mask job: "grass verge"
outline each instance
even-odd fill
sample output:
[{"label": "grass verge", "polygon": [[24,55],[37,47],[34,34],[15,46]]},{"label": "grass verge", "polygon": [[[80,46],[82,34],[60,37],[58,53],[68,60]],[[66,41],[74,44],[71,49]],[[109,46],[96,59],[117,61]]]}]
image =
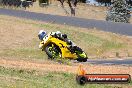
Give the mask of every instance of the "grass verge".
[{"label": "grass verge", "polygon": [[30,70],[18,69],[10,68],[0,67],[0,80],[3,80],[0,83],[0,87],[7,88],[112,88],[119,87],[124,88],[126,86],[131,86],[127,84],[125,85],[126,84],[121,85],[109,84],[110,85],[106,84],[87,84],[83,86],[77,84],[75,78],[75,74],[68,73],[56,72],[48,72],[50,73],[45,72],[41,72],[34,70]]}]

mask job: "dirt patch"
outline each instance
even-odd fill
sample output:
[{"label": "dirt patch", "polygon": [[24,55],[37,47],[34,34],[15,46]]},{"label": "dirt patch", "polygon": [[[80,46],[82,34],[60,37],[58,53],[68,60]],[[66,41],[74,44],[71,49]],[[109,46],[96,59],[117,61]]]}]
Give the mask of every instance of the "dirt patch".
[{"label": "dirt patch", "polygon": [[[105,20],[106,12],[104,12],[108,9],[105,7],[100,7],[94,6],[83,4],[78,4],[76,10],[76,17],[91,19]],[[65,12],[63,8],[61,6],[60,2],[56,1],[54,1],[50,6],[44,7],[39,7],[39,6],[38,2],[35,2],[33,7],[27,8],[26,11],[36,12],[50,14],[56,15],[71,16],[70,13],[70,9],[67,3],[64,3],[65,10],[66,9],[69,13],[70,14],[65,14]]]},{"label": "dirt patch", "polygon": [[0,47],[1,49],[10,48],[22,47],[23,45],[25,46],[29,46],[31,40],[35,38],[37,38],[36,35],[38,31],[36,27],[32,27],[32,26],[25,23],[19,23],[18,25],[18,22],[14,20],[10,19],[4,20],[6,19],[1,19],[0,22],[0,38],[1,36],[0,41],[1,41],[0,43]]},{"label": "dirt patch", "polygon": [[[0,60],[0,66],[15,68],[24,69],[36,70],[40,71],[49,72],[55,72],[53,71],[60,72],[67,72],[76,74],[77,72],[77,70],[80,64],[76,63],[73,63],[70,67],[69,65],[65,65],[57,63],[53,63],[50,61],[46,61],[26,60],[23,59],[23,60],[11,58],[1,57]],[[88,72],[86,73],[101,74],[128,74],[132,75],[132,67],[125,66],[113,65],[111,66],[110,64],[109,66],[105,65],[106,66],[101,65],[85,64],[84,63],[83,68]]]},{"label": "dirt patch", "polygon": [[25,60],[27,61],[23,60],[16,60],[15,58],[15,60],[12,58],[1,58],[0,61],[0,66],[9,67],[17,68],[28,69],[32,69],[46,71],[50,72],[50,71],[65,72],[75,73],[75,69],[77,69],[77,67],[75,66],[71,66],[60,64],[50,62],[50,63],[44,61],[40,62],[36,61],[37,62],[33,61]]}]

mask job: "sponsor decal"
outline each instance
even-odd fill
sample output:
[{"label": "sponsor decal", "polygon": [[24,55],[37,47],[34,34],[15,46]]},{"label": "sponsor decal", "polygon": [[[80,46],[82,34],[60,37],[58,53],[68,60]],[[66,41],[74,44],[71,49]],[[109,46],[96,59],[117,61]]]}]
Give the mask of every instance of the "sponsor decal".
[{"label": "sponsor decal", "polygon": [[84,75],[78,75],[76,79],[79,84],[92,83],[129,83],[131,80],[131,76],[128,74],[86,74]]},{"label": "sponsor decal", "polygon": [[86,72],[82,67],[80,64],[78,71],[78,75],[77,73],[76,79],[77,83],[82,84],[82,85],[86,83],[111,83],[115,84],[116,83],[120,84],[121,82],[121,84],[124,83],[130,83],[131,79],[131,76],[128,74],[86,74]]}]

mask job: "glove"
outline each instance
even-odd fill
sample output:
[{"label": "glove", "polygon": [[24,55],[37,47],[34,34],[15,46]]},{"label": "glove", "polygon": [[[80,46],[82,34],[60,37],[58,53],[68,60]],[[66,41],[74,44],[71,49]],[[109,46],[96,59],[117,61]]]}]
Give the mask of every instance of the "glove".
[{"label": "glove", "polygon": [[40,41],[39,48],[39,49],[43,49],[42,48],[44,44],[43,40],[41,43]]},{"label": "glove", "polygon": [[68,37],[66,36],[68,35],[64,34],[62,36],[64,39]]}]

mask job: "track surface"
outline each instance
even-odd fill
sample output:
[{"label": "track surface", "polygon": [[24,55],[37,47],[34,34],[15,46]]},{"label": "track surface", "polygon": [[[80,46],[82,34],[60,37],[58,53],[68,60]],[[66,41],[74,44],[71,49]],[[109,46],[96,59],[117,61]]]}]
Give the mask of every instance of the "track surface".
[{"label": "track surface", "polygon": [[106,59],[97,59],[95,60],[91,59],[87,59],[89,60],[85,63],[99,64],[106,65],[132,65],[132,58],[128,58],[130,59],[114,59],[110,60]]},{"label": "track surface", "polygon": [[72,17],[61,16],[53,15],[46,14],[31,12],[19,10],[12,10],[0,8],[0,14],[5,15],[13,16],[17,17],[30,19],[34,20],[38,20],[46,22],[50,22],[58,24],[64,24],[78,27],[89,28],[94,28],[94,27],[104,31],[106,31],[120,34],[132,36],[132,26],[131,24],[119,23],[115,23],[103,21],[90,19],[87,19]]}]

